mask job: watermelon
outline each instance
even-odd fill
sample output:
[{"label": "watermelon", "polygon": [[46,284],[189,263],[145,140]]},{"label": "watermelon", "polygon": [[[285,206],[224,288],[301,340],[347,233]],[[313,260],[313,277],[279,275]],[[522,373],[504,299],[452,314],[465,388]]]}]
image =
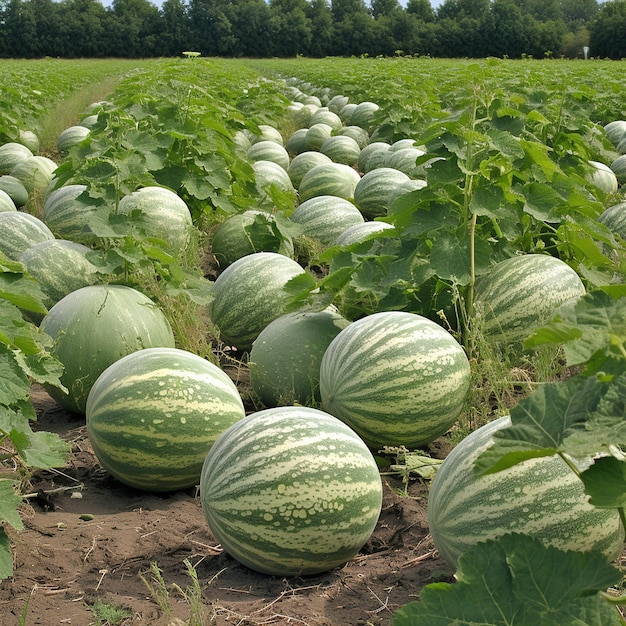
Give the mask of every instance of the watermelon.
[{"label": "watermelon", "polygon": [[247,157],[252,161],[257,161],[262,160],[267,161],[271,161],[281,166],[284,169],[288,171],[290,159],[289,154],[285,148],[276,142],[268,140],[258,141],[251,145],[247,152]]},{"label": "watermelon", "polygon": [[241,257],[257,252],[275,252],[290,257],[294,256],[294,248],[292,238],[277,231],[274,216],[269,213],[252,209],[240,214],[232,215],[219,225],[216,229],[211,240],[211,251],[221,268],[225,268]]},{"label": "watermelon", "polygon": [[305,141],[308,128],[299,128],[290,135],[287,140],[285,144],[285,148],[289,155],[297,155],[301,153],[306,151],[306,146]]},{"label": "watermelon", "polygon": [[366,173],[370,171],[384,166],[387,155],[390,149],[390,145],[381,141],[377,142],[372,142],[362,149],[359,156],[358,167],[359,171]]},{"label": "watermelon", "polygon": [[358,208],[348,200],[335,196],[323,195],[311,198],[300,204],[291,216],[292,221],[301,225],[303,229],[303,234],[319,241],[326,246],[332,244],[336,237],[348,227],[363,223],[364,219]]},{"label": "watermelon", "polygon": [[589,161],[589,163],[593,169],[589,176],[589,182],[604,193],[608,194],[617,192],[619,186],[617,177],[610,167],[603,163],[595,161]]},{"label": "watermelon", "polygon": [[40,141],[38,135],[33,131],[25,129],[20,129],[19,132],[18,142],[30,149],[33,155],[38,153],[40,148]]},{"label": "watermelon", "polygon": [[219,367],[195,354],[180,349],[155,347],[139,350],[121,358],[105,369],[93,384],[86,403],[86,420],[88,436],[98,460],[109,473],[123,483],[137,489],[165,492],[189,488],[199,483],[202,466],[208,451],[221,433],[246,415],[236,384]]},{"label": "watermelon", "polygon": [[260,160],[253,162],[253,167],[257,191],[263,200],[268,198],[267,193],[267,189],[273,185],[277,186],[282,192],[295,195],[295,190],[292,182],[288,174],[283,167],[271,161]]},{"label": "watermelon", "polygon": [[54,239],[54,235],[42,220],[28,213],[17,211],[5,211],[0,213],[0,251],[4,253],[9,258],[17,261],[25,250],[32,245],[47,240]]},{"label": "watermelon", "polygon": [[95,127],[98,121],[98,114],[90,114],[92,115],[87,115],[81,118],[78,124],[87,128],[91,130]]},{"label": "watermelon", "polygon": [[417,178],[425,174],[424,165],[416,165],[416,160],[426,153],[418,148],[404,148],[396,151],[391,150],[385,155],[384,167],[393,168],[402,172],[411,178]]},{"label": "watermelon", "polygon": [[265,327],[254,341],[249,357],[250,383],[252,390],[266,407],[296,404],[307,406],[320,402],[319,385],[319,376],[321,359],[330,342],[350,322],[334,311],[302,311],[280,316]]},{"label": "watermelon", "polygon": [[551,320],[560,306],[585,294],[585,288],[579,276],[569,265],[557,258],[541,254],[527,254],[509,258],[496,264],[477,281],[474,296],[474,320],[477,328],[489,342],[505,344],[514,344],[523,342],[535,329]]},{"label": "watermelon", "polygon": [[68,392],[51,386],[45,388],[58,404],[76,413],[84,414],[89,391],[100,374],[111,364],[130,353],[147,347],[174,347],[174,337],[170,325],[162,311],[146,296],[133,288],[121,285],[94,285],[83,287],[65,296],[51,308],[39,327],[54,339],[53,353],[65,368],[61,380]]},{"label": "watermelon", "polygon": [[28,200],[28,192],[21,181],[16,178],[9,175],[0,175],[0,188],[10,196],[17,208],[20,208],[27,204]]},{"label": "watermelon", "polygon": [[330,110],[326,107],[320,107],[312,116],[309,122],[309,127],[321,123],[330,126],[333,131],[339,130],[344,125],[338,114]]},{"label": "watermelon", "polygon": [[258,127],[260,133],[251,135],[251,143],[253,144],[262,141],[267,141],[265,140],[273,141],[281,145],[284,145],[282,136],[279,130],[272,126],[267,124],[260,124]]},{"label": "watermelon", "polygon": [[0,188],[0,212],[11,211],[16,211],[17,207],[8,193]]},{"label": "watermelon", "polygon": [[617,179],[620,184],[626,184],[626,153],[618,157],[610,164],[610,168],[614,173]]},{"label": "watermelon", "polygon": [[355,139],[346,135],[334,135],[325,140],[320,148],[320,152],[328,156],[332,161],[345,164],[351,166],[355,166],[358,162],[359,155],[361,149]]},{"label": "watermelon", "polygon": [[50,191],[44,202],[42,218],[51,231],[59,238],[71,240],[85,244],[95,242],[98,238],[91,229],[90,222],[98,209],[96,202],[91,200],[87,191],[87,186],[82,184],[69,184]]},{"label": "watermelon", "polygon": [[616,147],[625,136],[626,138],[626,120],[615,120],[608,123],[604,126],[604,130],[607,137],[611,143]]},{"label": "watermelon", "polygon": [[626,239],[626,201],[611,206],[604,210],[602,214],[597,219],[613,232],[619,235],[622,239]]},{"label": "watermelon", "polygon": [[320,389],[323,409],[344,421],[357,432],[372,449],[377,450],[385,446],[404,446],[411,449],[424,445],[446,432],[456,421],[463,407],[470,384],[470,365],[465,352],[450,333],[431,320],[409,312],[390,311],[370,315],[355,321],[340,332],[330,344],[323,357],[320,369]]},{"label": "watermelon", "polygon": [[44,192],[51,182],[53,178],[54,171],[57,166],[55,162],[44,156],[36,155],[18,162],[11,171],[10,175],[21,181],[29,194],[33,192]]},{"label": "watermelon", "polygon": [[218,276],[213,285],[213,299],[210,311],[212,321],[218,328],[223,342],[236,347],[239,351],[249,351],[254,340],[267,324],[286,312],[289,296],[284,287],[288,281],[300,274],[304,273],[304,269],[294,260],[273,252],[258,252],[243,257],[231,264]]},{"label": "watermelon", "polygon": [[354,192],[354,201],[357,206],[365,217],[370,219],[386,214],[391,203],[390,198],[394,191],[401,185],[408,182],[410,180],[409,176],[398,170],[386,167],[382,167],[369,171],[363,175],[356,186]]},{"label": "watermelon", "polygon": [[36,279],[45,297],[44,304],[48,309],[70,293],[82,287],[94,284],[99,280],[97,268],[87,257],[92,252],[90,248],[76,242],[59,239],[50,239],[32,245],[23,252],[19,259],[28,271],[29,275]]},{"label": "watermelon", "polygon": [[376,115],[380,108],[378,104],[369,101],[365,101],[357,104],[350,116],[350,124],[362,127],[369,132],[374,128],[376,117]]},{"label": "watermelon", "polygon": [[328,109],[333,112],[339,114],[343,107],[349,102],[349,98],[347,96],[339,95],[334,95],[329,101],[327,105]]},{"label": "watermelon", "polygon": [[270,575],[288,576],[317,574],[336,568],[355,556],[371,536],[379,517],[382,503],[382,484],[375,460],[360,438],[342,422],[319,410],[308,407],[287,406],[263,410],[249,415],[226,430],[209,451],[202,469],[200,495],[204,514],[211,532],[227,553],[249,568]]},{"label": "watermelon", "polygon": [[321,151],[321,147],[326,140],[331,137],[333,129],[329,124],[319,123],[309,127],[305,136],[305,150],[310,151]]},{"label": "watermelon", "polygon": [[333,243],[333,245],[340,246],[346,246],[363,241],[369,236],[384,230],[391,230],[395,227],[385,222],[377,221],[368,221],[358,224],[356,224],[347,228],[339,234]]},{"label": "watermelon", "polygon": [[26,146],[20,143],[14,142],[8,142],[0,145],[0,174],[10,174],[14,167],[19,163],[33,156],[33,152]]},{"label": "watermelon", "polygon": [[348,136],[356,141],[360,149],[362,149],[369,145],[369,136],[368,132],[364,129],[358,126],[344,126],[336,131],[336,135],[343,136]]},{"label": "watermelon", "polygon": [[435,544],[441,556],[452,565],[456,565],[459,556],[480,541],[496,538],[508,532],[524,533],[537,538],[546,544],[563,550],[596,551],[603,553],[611,560],[621,553],[623,535],[618,510],[597,508],[589,504],[582,482],[560,456],[534,458],[496,473],[482,476],[475,476],[474,463],[478,456],[492,444],[494,433],[510,424],[510,417],[504,416],[481,427],[462,440],[446,458],[438,470],[429,492],[428,503],[428,524]]},{"label": "watermelon", "polygon": [[190,240],[193,224],[190,211],[184,200],[171,190],[163,187],[153,186],[146,186],[122,197],[119,203],[118,209],[119,213],[128,214],[136,210],[141,211],[147,219],[147,223],[143,222],[147,235],[159,238],[166,242],[177,252],[183,250]]},{"label": "watermelon", "polygon": [[74,125],[63,130],[58,136],[56,142],[57,149],[60,153],[64,153],[74,146],[77,145],[89,136],[90,132],[89,128],[83,125]]},{"label": "watermelon", "polygon": [[356,186],[360,179],[358,172],[354,169],[344,164],[336,163],[329,163],[316,166],[304,174],[299,186],[300,201],[305,201],[313,197],[324,195],[334,195],[349,200],[353,200]]},{"label": "watermelon", "polygon": [[291,161],[289,166],[288,173],[293,185],[296,189],[299,188],[302,179],[308,171],[319,165],[332,163],[332,160],[328,156],[316,151],[304,151],[294,157]]},{"label": "watermelon", "polygon": [[348,102],[343,106],[339,112],[339,115],[345,125],[352,125],[352,116],[358,104]]},{"label": "watermelon", "polygon": [[312,116],[313,116],[319,107],[313,104],[305,104],[299,103],[300,106],[290,111],[290,116],[294,123],[300,128],[304,127],[308,130]]}]

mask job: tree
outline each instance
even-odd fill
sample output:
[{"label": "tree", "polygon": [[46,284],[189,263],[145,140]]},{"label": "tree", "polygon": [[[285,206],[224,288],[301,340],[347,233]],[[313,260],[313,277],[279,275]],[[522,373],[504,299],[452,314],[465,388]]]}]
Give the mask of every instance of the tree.
[{"label": "tree", "polygon": [[590,38],[589,43],[591,54],[596,57],[606,57],[614,59],[626,58],[626,0],[612,0],[603,4],[594,20],[589,26]]},{"label": "tree", "polygon": [[306,13],[306,0],[270,0],[270,28],[272,33],[273,49],[275,56],[290,57],[305,53],[311,42],[311,29]]},{"label": "tree", "polygon": [[525,28],[526,19],[514,0],[494,0],[490,14],[490,20],[484,22],[483,37],[488,43],[489,56],[506,56],[514,58],[518,58],[529,52],[529,44]]},{"label": "tree", "polygon": [[136,58],[154,56],[158,50],[158,43],[160,36],[160,16],[158,8],[146,0],[113,0],[112,10],[107,12],[108,17],[107,21],[108,35],[110,46],[110,54],[114,56]]},{"label": "tree", "polygon": [[390,15],[395,11],[401,10],[398,0],[371,0],[371,12],[374,18],[378,18],[382,16],[386,16]]},{"label": "tree", "polygon": [[315,57],[323,57],[327,55],[331,47],[333,32],[333,22],[331,10],[326,0],[312,0],[308,4],[306,12],[310,24],[311,32],[311,39],[307,53],[308,56]]},{"label": "tree", "polygon": [[225,8],[225,12],[232,26],[232,30],[237,39],[235,54],[239,56],[250,57],[268,57],[271,53],[272,45],[270,31],[270,8],[264,0],[240,0],[235,3],[229,3]]},{"label": "tree", "polygon": [[161,54],[168,56],[178,56],[184,51],[190,49],[191,35],[185,5],[182,0],[165,0],[162,6],[161,15],[161,22],[162,26],[161,37]]},{"label": "tree", "polygon": [[194,50],[200,52],[206,56],[231,56],[235,54],[237,49],[237,38],[233,31],[232,25],[225,12],[228,7],[228,2],[220,0],[191,0],[188,11],[191,35],[191,44]]},{"label": "tree", "polygon": [[597,0],[561,0],[561,8],[563,19],[568,29],[573,32],[582,26],[589,23],[594,19],[598,12],[599,8]]},{"label": "tree", "polygon": [[435,19],[435,13],[429,0],[409,0],[406,9],[407,13],[424,22],[433,22]]},{"label": "tree", "polygon": [[490,0],[444,0],[444,2],[440,7],[437,14],[438,18],[445,19],[459,20],[463,18],[468,18],[480,20],[489,12],[490,4]]}]

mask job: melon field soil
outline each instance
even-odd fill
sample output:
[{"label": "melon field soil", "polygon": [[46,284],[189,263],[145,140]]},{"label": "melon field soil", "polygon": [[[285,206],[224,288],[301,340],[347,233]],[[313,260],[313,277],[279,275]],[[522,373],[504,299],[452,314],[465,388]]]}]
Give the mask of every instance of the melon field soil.
[{"label": "melon field soil", "polygon": [[[13,578],[0,582],[0,625],[9,626],[20,624],[20,617],[27,606],[26,626],[68,624],[78,626],[109,624],[96,618],[91,608],[98,602],[127,609],[129,616],[116,624],[181,625],[190,619],[190,605],[174,585],[184,590],[193,584],[184,562],[186,558],[195,567],[203,592],[204,624],[252,626],[260,625],[357,626],[391,624],[392,614],[399,607],[418,598],[421,587],[436,580],[452,580],[453,570],[437,556],[428,533],[426,514],[426,488],[417,481],[410,481],[408,497],[401,495],[405,486],[396,475],[383,476],[384,500],[381,516],[372,537],[357,556],[345,566],[321,575],[303,578],[270,577],[253,572],[223,553],[205,523],[199,498],[193,490],[164,495],[133,491],[112,478],[100,467],[87,438],[84,419],[60,409],[45,391],[35,386],[32,399],[38,413],[37,428],[53,432],[72,442],[72,456],[60,473],[45,471],[32,477],[32,497],[27,500],[23,510],[25,529],[19,533],[9,530],[14,548],[15,569]],[[143,579],[151,581],[150,565],[156,562],[169,591],[170,615],[163,611]],[[432,454],[444,455],[444,447]],[[75,490],[83,497],[71,496]]]}]

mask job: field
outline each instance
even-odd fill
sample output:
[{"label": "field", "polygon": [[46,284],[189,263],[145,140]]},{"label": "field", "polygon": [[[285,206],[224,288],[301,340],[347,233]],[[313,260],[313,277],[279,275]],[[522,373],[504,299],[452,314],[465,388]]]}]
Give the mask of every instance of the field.
[{"label": "field", "polygon": [[[407,399],[406,389],[425,384],[419,378],[391,387],[383,365],[412,341],[405,336],[376,363],[341,360],[363,409],[369,389],[386,410],[371,419],[382,420],[394,443],[373,446],[383,483],[383,507],[374,532],[355,557],[337,569],[310,576],[270,576],[252,571],[224,552],[206,523],[197,486],[168,493],[135,490],[112,477],[95,455],[84,417],[55,400],[64,368],[71,371],[97,337],[77,337],[71,363],[56,361],[55,346],[35,325],[55,303],[47,290],[45,267],[27,266],[27,257],[10,257],[7,236],[0,243],[0,357],[7,384],[0,388],[0,430],[3,458],[0,489],[7,502],[0,511],[0,614],[3,624],[172,624],[354,626],[483,623],[503,624],[570,623],[609,626],[623,622],[623,612],[605,600],[623,594],[624,553],[611,565],[594,551],[572,565],[563,554],[532,552],[549,564],[533,584],[540,593],[557,579],[555,590],[535,602],[515,587],[498,589],[470,575],[488,552],[484,546],[465,561],[464,582],[481,617],[469,611],[453,566],[440,557],[428,527],[427,506],[431,474],[412,465],[415,459],[443,460],[460,440],[494,418],[511,413],[514,426],[480,462],[482,469],[515,465],[526,459],[556,454],[564,458],[594,457],[591,469],[577,470],[595,504],[625,521],[623,392],[626,384],[626,252],[624,223],[604,212],[624,204],[626,129],[609,133],[609,124],[626,119],[622,62],[396,59],[224,60],[191,58],[151,61],[9,61],[0,69],[3,85],[0,144],[28,141],[33,130],[39,144],[32,150],[57,166],[24,179],[29,200],[19,209],[49,223],[54,238],[83,244],[87,270],[70,270],[87,284],[123,284],[148,295],[167,318],[178,348],[203,357],[230,375],[249,415],[270,405],[256,388],[249,350],[262,328],[287,312],[334,309],[347,325],[376,314],[403,311],[437,323],[464,357],[468,371],[458,389],[434,400],[427,385]],[[218,252],[218,228],[251,208],[263,212],[251,217],[240,245],[293,258],[297,275],[276,288],[269,280],[255,288],[275,290],[258,302],[224,288],[225,262]],[[288,161],[303,152],[325,153],[322,141],[345,133],[347,140],[327,159],[351,172],[346,179],[328,174],[297,187],[284,168],[275,178],[251,146],[277,132]],[[313,196],[330,183],[364,222],[388,226],[348,245],[333,245],[339,226],[323,222],[323,236],[294,210],[303,204],[305,184]],[[175,209],[156,227],[129,199],[137,189],[166,186],[185,202],[190,226],[179,227]],[[372,188],[378,195],[369,204],[360,181],[377,168],[356,157],[375,143],[399,153],[383,157],[396,178]],[[492,268],[513,256],[536,261],[541,254],[560,264],[546,279],[533,276],[533,265],[499,285]],[[280,388],[278,404],[308,404],[322,409],[332,406],[326,388],[341,377],[333,374],[320,389],[284,402],[292,390]],[[50,197],[70,184],[87,186],[69,217],[54,215]],[[408,433],[422,393],[439,423],[428,435]],[[423,597],[434,603],[442,592],[441,622],[425,609],[398,610]],[[405,456],[398,442],[410,436],[425,456]],[[62,131],[82,125],[82,139],[59,143]],[[579,591],[575,576],[587,567],[597,574]],[[407,376],[412,363],[390,368],[394,376]],[[117,331],[102,328],[102,341],[113,344]],[[453,418],[435,415],[449,399]],[[491,617],[509,609],[523,618]],[[421,596],[425,587],[437,581],[445,584]],[[275,143],[262,148],[282,159]],[[512,580],[525,580],[512,564]]]}]

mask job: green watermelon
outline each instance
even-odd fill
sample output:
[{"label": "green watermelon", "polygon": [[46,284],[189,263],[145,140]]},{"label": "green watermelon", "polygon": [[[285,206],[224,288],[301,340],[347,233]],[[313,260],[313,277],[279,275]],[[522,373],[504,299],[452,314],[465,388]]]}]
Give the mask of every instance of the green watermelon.
[{"label": "green watermelon", "polygon": [[90,129],[83,125],[75,125],[67,128],[62,131],[57,138],[56,143],[57,149],[60,153],[64,153],[74,146],[78,144],[88,137],[90,133]]},{"label": "green watermelon", "polygon": [[342,120],[345,125],[352,125],[352,117],[355,110],[358,104],[347,102],[341,109],[338,114]]},{"label": "green watermelon", "polygon": [[602,214],[597,219],[612,231],[620,236],[621,238],[626,239],[626,201],[611,206],[604,210]]},{"label": "green watermelon", "polygon": [[47,240],[54,239],[54,235],[42,220],[28,213],[17,211],[5,211],[0,213],[0,249],[8,258],[18,261],[23,252],[32,245]]},{"label": "green watermelon", "polygon": [[203,461],[220,433],[245,416],[243,404],[237,388],[227,374],[214,364],[190,352],[174,348],[147,348],[132,353],[114,362],[95,381],[88,396],[86,407],[87,432],[94,451],[102,466],[112,475],[125,484],[136,489],[164,492],[189,488],[199,484]]},{"label": "green watermelon", "polygon": [[385,155],[384,167],[391,168],[401,171],[411,178],[417,178],[425,176],[425,170],[423,165],[416,165],[416,160],[425,154],[424,151],[414,147],[412,148],[404,148],[396,151],[391,150]]},{"label": "green watermelon", "polygon": [[19,129],[19,135],[18,142],[30,149],[33,155],[38,154],[40,147],[40,140],[38,136],[34,131],[25,129]]},{"label": "green watermelon", "polygon": [[360,179],[354,190],[354,201],[357,206],[365,217],[369,219],[386,214],[391,203],[390,200],[392,195],[398,187],[406,183],[410,180],[409,176],[398,170],[386,167],[381,167],[370,171],[364,174]]},{"label": "green watermelon", "polygon": [[330,110],[326,107],[320,107],[312,116],[309,122],[309,127],[321,123],[330,126],[333,131],[337,131],[343,126],[343,122],[337,113]]},{"label": "green watermelon", "polygon": [[253,144],[262,141],[267,141],[265,140],[273,141],[281,145],[284,145],[283,139],[281,134],[279,130],[272,126],[268,124],[260,124],[258,127],[260,133],[251,135],[251,143]]},{"label": "green watermelon", "polygon": [[47,157],[36,155],[18,162],[11,171],[10,175],[21,181],[29,194],[33,192],[44,192],[52,181],[54,172],[57,167],[56,163]]},{"label": "green watermelon", "polygon": [[335,196],[323,195],[311,198],[301,203],[291,215],[291,221],[300,224],[303,230],[303,234],[317,240],[326,246],[331,245],[338,235],[350,226],[363,223],[364,219],[358,208],[348,200]]},{"label": "green watermelon", "polygon": [[589,163],[593,169],[589,176],[589,182],[604,193],[609,194],[617,192],[619,185],[617,177],[611,168],[605,164],[597,161],[589,161]]},{"label": "green watermelon", "polygon": [[298,189],[305,174],[310,170],[319,165],[332,163],[332,160],[328,156],[316,151],[304,151],[294,157],[291,161],[289,166],[288,173],[294,187]]},{"label": "green watermelon", "polygon": [[351,166],[355,166],[358,162],[359,155],[361,149],[355,139],[346,135],[334,135],[324,141],[320,148],[320,152],[329,157],[332,161],[345,164]]},{"label": "green watermelon", "polygon": [[534,536],[546,544],[563,550],[592,551],[602,552],[610,559],[617,557],[621,551],[624,533],[617,510],[596,508],[589,503],[581,481],[564,460],[557,456],[534,458],[499,472],[478,477],[474,472],[474,463],[479,455],[493,443],[493,433],[510,424],[510,418],[506,415],[481,427],[462,440],[446,458],[437,473],[429,491],[428,504],[428,524],[436,547],[442,557],[455,566],[459,556],[480,541],[496,538],[508,532],[517,532]]},{"label": "green watermelon", "polygon": [[378,104],[368,101],[364,101],[357,104],[350,116],[350,124],[362,127],[370,133],[374,128],[377,114],[380,108]]},{"label": "green watermelon", "polygon": [[276,185],[282,192],[295,195],[295,190],[292,182],[288,174],[283,167],[271,161],[259,160],[252,163],[255,176],[256,188],[262,200],[268,199],[267,190],[271,185]]},{"label": "green watermelon", "polygon": [[316,166],[304,174],[298,188],[301,202],[303,202],[313,197],[324,195],[334,195],[349,200],[353,200],[356,186],[360,179],[358,172],[354,169],[344,164],[336,163],[329,163]]},{"label": "green watermelon", "polygon": [[359,156],[358,167],[359,171],[365,174],[370,171],[379,168],[384,167],[387,156],[390,149],[390,145],[386,143],[378,141],[379,142],[373,142],[362,148]]},{"label": "green watermelon", "polygon": [[274,216],[266,212],[251,209],[240,214],[232,215],[219,225],[213,234],[211,241],[211,252],[222,269],[228,266],[241,257],[257,252],[276,252],[292,258],[294,254],[293,241],[290,236],[285,236],[276,229]]},{"label": "green watermelon", "polygon": [[9,175],[2,175],[0,178],[0,188],[10,196],[17,208],[20,208],[27,204],[28,200],[28,192],[21,181],[16,178]]},{"label": "green watermelon", "polygon": [[121,285],[93,285],[80,288],[64,297],[51,308],[39,327],[54,339],[53,353],[65,368],[61,380],[67,392],[52,386],[46,387],[49,394],[62,406],[77,413],[84,413],[89,392],[99,375],[110,365],[127,354],[147,347],[174,347],[174,337],[170,325],[162,311],[147,296],[132,288]]},{"label": "green watermelon", "polygon": [[11,211],[16,211],[17,208],[14,202],[7,192],[0,188],[0,212]]},{"label": "green watermelon", "polygon": [[561,305],[585,294],[585,288],[578,274],[568,265],[556,257],[540,254],[527,254],[509,258],[496,264],[477,281],[474,296],[474,320],[476,327],[491,343],[514,344],[522,342],[540,326],[550,321]]},{"label": "green watermelon", "polygon": [[403,446],[412,449],[428,443],[448,430],[456,421],[463,407],[470,384],[470,365],[465,352],[450,333],[434,322],[422,316],[406,312],[392,311],[369,315],[354,322],[341,331],[330,344],[323,357],[320,369],[320,387],[323,409],[345,422],[357,432],[372,449],[377,450],[385,446]]},{"label": "green watermelon", "polygon": [[616,147],[625,136],[626,138],[626,120],[615,120],[608,123],[604,126],[604,130],[607,137],[611,143]]},{"label": "green watermelon", "polygon": [[339,95],[334,95],[329,101],[327,105],[328,109],[334,113],[339,114],[343,107],[349,102],[349,98],[347,96]]},{"label": "green watermelon", "polygon": [[281,166],[284,169],[288,171],[290,159],[289,154],[285,148],[276,142],[268,140],[259,141],[251,145],[247,152],[247,157],[252,161],[271,161]]},{"label": "green watermelon", "polygon": [[368,221],[348,227],[338,235],[333,244],[337,246],[347,246],[364,240],[369,236],[384,230],[393,230],[393,226],[385,222],[377,221]]},{"label": "green watermelon", "polygon": [[611,170],[613,171],[616,176],[619,183],[624,185],[626,182],[626,154],[622,154],[613,161],[610,165]]},{"label": "green watermelon", "polygon": [[86,244],[95,242],[98,238],[91,229],[90,222],[98,209],[96,201],[91,200],[87,191],[87,186],[82,184],[69,184],[50,191],[44,202],[42,219],[50,229],[58,237]]},{"label": "green watermelon", "polygon": [[221,338],[225,344],[234,346],[241,351],[249,351],[254,340],[265,326],[285,312],[290,298],[284,288],[287,282],[298,275],[304,273],[304,269],[294,260],[273,252],[258,252],[243,257],[232,263],[218,276],[213,285],[213,299],[210,312],[212,321],[219,329]]},{"label": "green watermelon", "polygon": [[333,417],[314,408],[289,406],[269,409],[251,414],[226,430],[209,451],[202,469],[200,496],[205,517],[212,534],[229,555],[251,569],[271,575],[288,576],[317,574],[338,567],[355,556],[370,537],[376,525],[382,505],[382,485],[376,462],[364,443],[349,427]]},{"label": "green watermelon", "polygon": [[184,200],[171,190],[163,187],[153,186],[146,186],[122,197],[119,203],[118,209],[119,213],[127,214],[139,209],[148,219],[147,235],[159,238],[165,241],[176,251],[182,251],[189,242],[193,226],[190,210]]},{"label": "green watermelon", "polygon": [[366,147],[369,143],[369,136],[368,132],[364,129],[358,126],[344,126],[335,132],[336,134],[342,136],[348,136],[355,140],[357,144],[361,150]]},{"label": "green watermelon", "polygon": [[250,383],[252,390],[266,407],[296,404],[307,406],[320,401],[319,386],[319,376],[321,359],[330,342],[350,322],[336,312],[327,310],[318,312],[314,311],[295,312],[278,317],[264,328],[254,342],[249,357]]},{"label": "green watermelon", "polygon": [[17,164],[33,156],[33,152],[26,146],[20,143],[14,142],[8,142],[0,145],[0,174],[4,175],[9,174]]},{"label": "green watermelon", "polygon": [[322,123],[312,125],[308,129],[305,138],[305,151],[320,151],[323,144],[332,134],[333,129],[330,125]]},{"label": "green watermelon", "polygon": [[289,155],[297,155],[301,153],[306,151],[306,146],[305,141],[308,128],[299,128],[290,135],[285,143],[285,147]]}]

